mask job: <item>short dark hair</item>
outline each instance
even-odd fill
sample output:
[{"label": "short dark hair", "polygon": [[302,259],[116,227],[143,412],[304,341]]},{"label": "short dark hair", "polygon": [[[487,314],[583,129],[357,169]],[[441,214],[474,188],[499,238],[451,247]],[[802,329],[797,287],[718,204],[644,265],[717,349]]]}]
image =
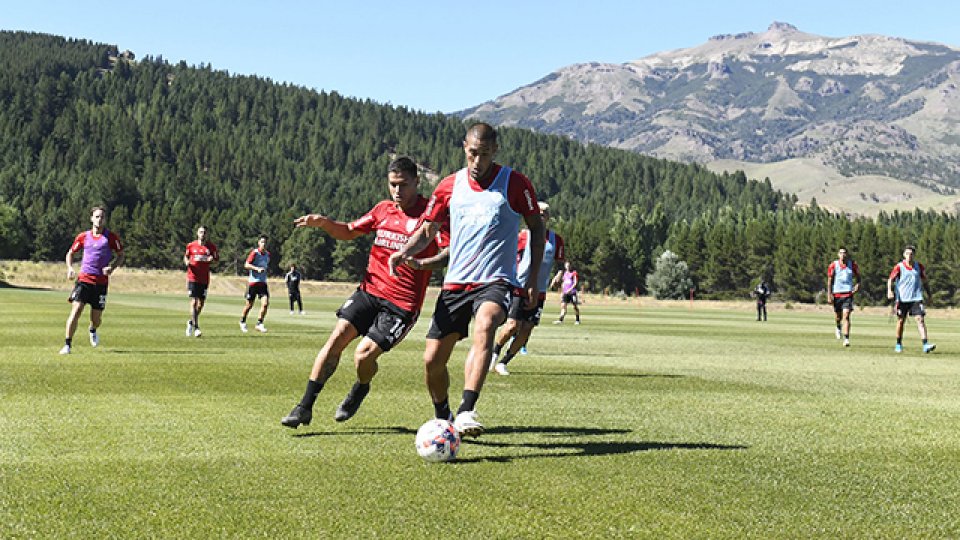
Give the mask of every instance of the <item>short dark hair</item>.
[{"label": "short dark hair", "polygon": [[262,234],[258,236],[258,241],[261,239],[266,240],[270,239],[269,238],[266,234]]},{"label": "short dark hair", "polygon": [[390,162],[388,166],[388,173],[394,173],[396,174],[407,173],[415,177],[418,175],[418,168],[415,162],[410,158],[406,156],[400,156]]},{"label": "short dark hair", "polygon": [[471,135],[481,142],[486,142],[494,144],[497,144],[497,133],[494,127],[487,123],[483,122],[476,122],[467,129],[466,138],[470,137]]},{"label": "short dark hair", "polygon": [[102,211],[105,215],[107,213],[106,209],[104,206],[100,205],[96,205],[91,208],[91,215],[97,211],[98,210]]},{"label": "short dark hair", "polygon": [[915,246],[911,244],[907,244],[904,248],[904,251],[909,250],[916,252],[916,248]]}]

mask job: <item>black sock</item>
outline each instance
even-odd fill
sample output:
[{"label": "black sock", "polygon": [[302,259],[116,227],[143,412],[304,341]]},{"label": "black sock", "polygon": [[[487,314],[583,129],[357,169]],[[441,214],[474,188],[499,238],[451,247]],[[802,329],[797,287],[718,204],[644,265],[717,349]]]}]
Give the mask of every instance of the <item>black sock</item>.
[{"label": "black sock", "polygon": [[902,338],[897,338],[897,344],[902,344]]},{"label": "black sock", "polygon": [[95,333],[96,331],[96,329],[91,327],[89,329],[88,327],[89,333]]},{"label": "black sock", "polygon": [[503,357],[499,359],[499,363],[506,365],[508,363],[516,356],[516,352],[512,352],[508,351]]},{"label": "black sock", "polygon": [[263,320],[262,318],[258,318],[258,322],[257,323],[258,325],[262,325],[263,324]]},{"label": "black sock", "polygon": [[245,316],[241,318],[240,322],[242,323],[246,323],[246,318]]},{"label": "black sock", "polygon": [[502,349],[503,345],[497,344],[495,344],[493,348],[493,354],[495,355],[499,355]]},{"label": "black sock", "polygon": [[309,378],[305,392],[300,402],[300,405],[311,410],[318,396],[324,385],[324,383],[319,382]]},{"label": "black sock", "polygon": [[435,413],[435,417],[439,419],[447,420],[451,419],[452,415],[448,400],[444,400],[443,402],[439,403],[434,403]]},{"label": "black sock", "polygon": [[72,345],[72,338],[65,338],[65,343],[68,347]]},{"label": "black sock", "polygon": [[458,409],[457,414],[466,411],[471,411],[475,409],[477,401],[479,397],[479,392],[465,389],[463,392],[462,399],[461,403]]},{"label": "black sock", "polygon": [[368,393],[370,389],[370,383],[364,384],[356,381],[350,391],[350,395],[354,396],[354,400],[362,401]]}]

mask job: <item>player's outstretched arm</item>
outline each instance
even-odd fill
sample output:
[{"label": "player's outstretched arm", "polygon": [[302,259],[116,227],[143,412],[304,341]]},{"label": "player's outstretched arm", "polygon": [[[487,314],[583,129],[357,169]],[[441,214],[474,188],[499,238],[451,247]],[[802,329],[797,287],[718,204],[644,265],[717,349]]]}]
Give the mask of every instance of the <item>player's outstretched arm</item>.
[{"label": "player's outstretched arm", "polygon": [[320,214],[308,214],[295,219],[294,224],[296,228],[307,227],[312,227],[321,228],[332,237],[338,240],[352,240],[362,235],[363,233],[355,230],[351,230],[347,223],[336,221]]}]

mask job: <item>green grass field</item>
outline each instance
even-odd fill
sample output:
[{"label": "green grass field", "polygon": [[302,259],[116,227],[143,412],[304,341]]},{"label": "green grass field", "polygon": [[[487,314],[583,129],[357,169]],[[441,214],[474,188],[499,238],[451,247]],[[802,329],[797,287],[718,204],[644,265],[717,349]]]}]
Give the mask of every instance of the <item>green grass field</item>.
[{"label": "green grass field", "polygon": [[[183,335],[187,303],[183,296],[111,294],[101,330],[101,347],[91,350],[85,336],[86,312],[71,356],[58,356],[68,306],[63,292],[1,289],[0,301],[0,538],[427,538],[927,538],[960,536],[960,340],[955,321],[931,315],[928,321],[938,351],[921,355],[915,327],[908,326],[903,355],[893,354],[893,327],[885,315],[856,313],[852,349],[843,349],[834,337],[831,312],[773,311],[769,323],[757,323],[749,303],[736,310],[586,305],[582,327],[549,325],[557,313],[554,296],[530,344],[531,355],[516,358],[510,377],[490,375],[477,408],[489,432],[465,443],[455,464],[426,464],[413,448],[414,432],[433,412],[423,381],[421,357],[429,312],[399,349],[385,356],[369,397],[356,417],[341,425],[332,420],[334,410],[353,381],[352,357],[347,357],[318,400],[312,425],[293,431],[278,422],[300,398],[312,360],[331,328],[340,298],[306,298],[307,317],[289,316],[280,296],[267,320],[269,334],[240,334],[237,324],[241,298],[212,297],[201,321],[205,337],[190,340]],[[454,405],[462,387],[463,346],[450,363]]]}]

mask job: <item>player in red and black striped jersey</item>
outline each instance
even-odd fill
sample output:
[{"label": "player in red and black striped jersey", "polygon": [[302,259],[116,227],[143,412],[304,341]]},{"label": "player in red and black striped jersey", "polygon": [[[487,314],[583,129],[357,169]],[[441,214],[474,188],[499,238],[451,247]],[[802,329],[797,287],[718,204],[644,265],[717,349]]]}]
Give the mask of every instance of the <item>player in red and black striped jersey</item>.
[{"label": "player in red and black striped jersey", "polygon": [[380,202],[361,218],[349,223],[336,221],[319,214],[305,215],[295,220],[296,227],[319,227],[338,240],[351,240],[368,233],[376,234],[368,259],[367,271],[358,289],[337,311],[338,320],[326,343],[317,355],[302,399],[281,422],[284,426],[295,428],[302,424],[308,425],[312,418],[312,408],[325,383],[337,368],[342,353],[355,338],[363,336],[354,353],[357,380],[335,413],[335,421],[345,421],[355,414],[369,390],[370,383],[378,369],[378,358],[402,341],[416,321],[423,303],[432,268],[446,262],[446,251],[441,251],[440,245],[446,242],[445,237],[435,238],[406,265],[397,270],[397,277],[391,276],[388,261],[391,255],[406,243],[409,237],[420,225],[428,201],[418,193],[419,180],[417,166],[409,157],[399,157],[388,165],[388,187],[392,199]]}]

